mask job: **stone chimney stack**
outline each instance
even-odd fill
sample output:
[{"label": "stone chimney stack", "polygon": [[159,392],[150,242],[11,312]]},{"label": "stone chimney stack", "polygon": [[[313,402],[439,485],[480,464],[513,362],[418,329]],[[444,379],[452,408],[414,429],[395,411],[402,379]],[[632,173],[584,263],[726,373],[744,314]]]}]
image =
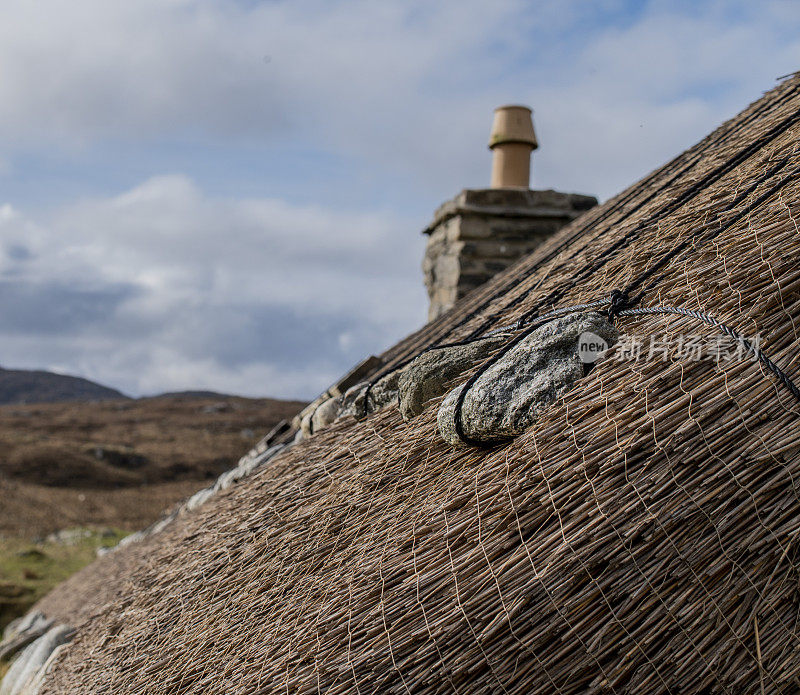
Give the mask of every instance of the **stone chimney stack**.
[{"label": "stone chimney stack", "polygon": [[551,190],[533,190],[529,188],[531,152],[538,147],[529,107],[522,106],[506,106],[496,109],[489,144],[493,154],[491,189],[466,189],[438,209],[431,224],[424,230],[428,240],[422,267],[430,301],[428,317],[431,321],[446,312],[462,297],[533,250],[551,235],[597,203],[595,197]]}]

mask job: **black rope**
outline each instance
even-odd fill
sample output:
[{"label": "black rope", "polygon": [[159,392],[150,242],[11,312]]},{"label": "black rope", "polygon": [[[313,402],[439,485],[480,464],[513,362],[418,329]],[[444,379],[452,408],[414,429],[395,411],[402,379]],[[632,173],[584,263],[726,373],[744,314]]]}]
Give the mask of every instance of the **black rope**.
[{"label": "black rope", "polygon": [[610,321],[614,320],[615,316],[619,315],[622,311],[632,306],[632,303],[628,292],[614,289],[611,293],[609,302],[608,317]]},{"label": "black rope", "polygon": [[517,323],[505,327],[497,329],[483,336],[461,339],[445,343],[430,345],[416,353],[396,364],[390,369],[373,377],[366,385],[364,389],[362,413],[363,417],[367,417],[369,413],[369,399],[372,388],[381,380],[403,369],[423,355],[431,351],[468,345],[491,337],[519,329]]},{"label": "black rope", "polygon": [[[573,275],[567,283],[555,289],[535,306],[523,315],[523,319],[536,314],[541,304],[558,301],[573,288],[593,275],[637,237],[642,230],[658,220],[654,218],[646,220],[602,251],[593,264]],[[695,242],[698,235],[696,234],[664,254],[664,256],[625,289],[628,294],[641,284],[642,277],[650,276],[660,267],[664,265]],[[781,180],[772,188],[750,204],[738,215],[705,237],[702,241],[709,241],[731,226],[786,183],[799,170],[795,169],[791,175]],[[723,212],[742,202],[759,185],[781,170],[790,159],[788,155],[759,177],[748,190],[738,195]],[[525,295],[519,295],[511,305],[516,303]],[[800,120],[800,111],[796,115]]]},{"label": "black rope", "polygon": [[641,308],[624,308],[617,312],[619,316],[635,316],[667,314],[672,314],[694,318],[714,327],[740,344],[769,370],[790,393],[800,402],[800,389],[782,369],[763,353],[761,349],[734,329],[718,320],[713,316],[704,312],[677,307],[664,306]]},{"label": "black rope", "polygon": [[[734,330],[707,314],[674,307],[658,307],[647,309],[633,309],[634,305],[640,302],[646,290],[631,298],[632,291],[692,245],[700,235],[703,242],[708,242],[735,224],[782,188],[800,172],[800,168],[795,168],[726,222],[706,235],[695,234],[663,254],[661,258],[629,284],[625,290],[614,290],[607,300],[555,310],[538,318],[538,307],[548,300],[556,300],[565,294],[585,276],[593,274],[627,239],[630,233],[603,251],[593,265],[572,277],[566,287],[557,288],[535,307],[524,314],[513,327],[519,329],[531,325],[482,366],[468,381],[459,394],[454,415],[456,433],[463,442],[475,446],[490,446],[492,444],[473,439],[464,433],[461,415],[461,409],[468,390],[486,370],[535,329],[558,314],[590,309],[608,303],[608,315],[611,320],[616,316],[634,316],[636,312],[653,314],[658,313],[671,313],[694,317],[718,328],[724,333],[737,340],[757,357],[800,402],[800,391],[787,375],[758,349]],[[791,153],[778,161],[726,207],[725,211],[731,210],[752,194],[757,187],[780,171],[792,157]],[[473,331],[461,344],[479,339]]]},{"label": "black rope", "polygon": [[578,305],[561,309],[533,320],[526,329],[516,336],[494,355],[483,363],[470,377],[460,389],[454,408],[454,426],[456,434],[462,442],[468,445],[481,448],[490,448],[504,442],[500,441],[484,441],[473,438],[464,431],[462,412],[465,399],[470,389],[487,370],[501,359],[535,330],[565,313],[584,310],[586,306],[594,307],[608,303],[608,318],[613,321],[617,317],[634,317],[650,315],[676,315],[693,318],[714,327],[740,344],[770,371],[787,390],[800,402],[800,390],[790,377],[757,346],[734,329],[707,313],[678,307],[664,306],[633,308],[628,293],[614,289],[608,299],[585,305]]},{"label": "black rope", "polygon": [[[364,401],[362,412],[365,418],[368,414],[368,400],[371,390],[378,381],[405,368],[423,354],[436,350],[467,345],[500,335],[523,330],[531,322],[520,320],[496,329],[480,336],[470,337],[455,341],[429,346],[398,364],[388,371],[370,380],[364,390]],[[578,311],[588,311],[607,304],[608,300],[604,299],[593,302],[553,310],[545,316],[555,318],[561,315]]]},{"label": "black rope", "polygon": [[[486,363],[486,369],[538,326],[562,314],[593,309],[608,303],[608,319],[623,315],[633,315],[632,311],[642,311],[646,313],[659,313],[653,310],[634,310],[633,306],[639,303],[646,292],[652,287],[653,283],[635,297],[631,298],[632,291],[640,287],[642,283],[692,245],[700,235],[703,242],[708,242],[732,226],[777,192],[800,172],[800,168],[795,168],[726,222],[706,235],[695,234],[662,255],[660,259],[630,283],[625,290],[614,290],[608,299],[553,310],[544,316],[538,317],[538,307],[549,300],[556,300],[580,281],[587,273],[587,269],[572,277],[566,288],[558,288],[531,310],[522,315],[517,322],[497,329],[484,335],[478,335],[474,331],[462,340],[427,347],[380,376],[380,378],[404,368],[419,356],[431,350],[464,345],[495,335],[511,331],[523,330],[524,332]],[[724,211],[731,210],[752,194],[757,187],[780,171],[790,159],[790,154],[780,160],[730,203]],[[797,386],[770,360],[757,351],[756,355],[799,401]],[[676,308],[667,308],[676,310],[660,313],[683,313],[715,326],[733,338],[737,333],[709,315]],[[468,386],[460,394],[456,409],[455,431],[465,442],[475,445],[483,445],[463,434],[460,411]],[[588,276],[604,264],[606,258],[618,250],[618,245],[623,238],[603,252],[588,270]],[[366,386],[364,402],[364,416],[368,414],[368,393],[379,378],[375,378]],[[483,371],[479,371],[470,384],[474,382]],[[747,341],[740,336],[736,340]]]},{"label": "black rope", "polygon": [[[555,309],[542,316],[541,318],[555,318],[559,316],[580,311],[589,311],[600,307],[609,303],[609,299],[603,299],[592,302],[586,303]],[[526,327],[532,320],[536,320],[537,316],[532,319],[526,319],[522,318],[513,323],[485,334],[483,337],[488,337],[513,330],[520,330]],[[470,343],[483,338],[471,338]]]},{"label": "black rope", "polygon": [[[712,240],[733,226],[776,193],[800,173],[800,167],[796,167],[736,214],[719,227],[708,234],[703,236],[701,240],[705,243]],[[682,252],[691,246],[697,239],[698,235],[694,234],[667,252],[649,268],[643,272],[629,284],[625,291],[630,294]],[[727,206],[723,212],[727,212],[733,209],[748,197],[766,180],[781,171],[794,153],[780,160],[746,190],[740,194]],[[655,281],[641,291],[640,296],[656,285],[658,281]]]},{"label": "black rope", "polygon": [[[573,275],[568,282],[552,291],[521,317],[522,322],[538,314],[539,307],[545,304],[557,301],[581,282],[589,278],[607,263],[609,259],[630,243],[642,229],[657,221],[656,217],[646,220],[601,252],[593,264]],[[710,241],[733,225],[781,188],[799,172],[800,168],[796,168],[787,176],[778,182],[723,225],[701,238],[703,242]],[[625,294],[629,295],[645,280],[683,251],[690,247],[697,240],[698,234],[693,234],[690,238],[664,254],[652,267],[645,271],[626,288]],[[780,171],[790,159],[792,155],[787,155],[766,171],[747,189],[736,197],[722,212],[727,212],[739,204],[755,191],[757,187]],[[527,295],[518,295],[508,306],[512,306]],[[644,291],[639,296],[628,301],[634,304],[641,300]],[[800,111],[795,115],[800,119]]]},{"label": "black rope", "polygon": [[474,372],[461,388],[454,407],[454,426],[456,433],[460,440],[469,445],[484,448],[489,448],[502,442],[486,442],[475,439],[466,434],[463,427],[462,410],[464,401],[469,390],[474,384],[489,368],[495,364],[512,349],[526,338],[535,330],[565,314],[588,310],[607,304],[613,300],[603,299],[595,302],[558,309],[530,321],[523,330],[491,357],[483,362],[479,368]]}]

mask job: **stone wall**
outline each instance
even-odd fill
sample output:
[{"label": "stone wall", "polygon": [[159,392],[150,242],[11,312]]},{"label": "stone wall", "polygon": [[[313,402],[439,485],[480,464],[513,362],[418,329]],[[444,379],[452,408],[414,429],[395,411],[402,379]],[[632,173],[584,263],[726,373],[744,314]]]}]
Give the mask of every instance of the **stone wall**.
[{"label": "stone wall", "polygon": [[428,319],[432,320],[449,310],[456,301],[533,250],[548,237],[598,203],[595,197],[547,190],[509,189],[466,189],[438,209],[430,226],[423,232],[429,236],[422,268],[430,301]]}]

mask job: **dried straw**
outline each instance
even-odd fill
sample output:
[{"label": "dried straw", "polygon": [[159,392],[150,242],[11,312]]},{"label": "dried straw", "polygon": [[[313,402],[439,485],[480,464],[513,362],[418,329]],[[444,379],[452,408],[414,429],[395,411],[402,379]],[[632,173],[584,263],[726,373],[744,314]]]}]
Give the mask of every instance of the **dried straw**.
[{"label": "dried straw", "polygon": [[[607,359],[520,438],[493,451],[447,448],[436,435],[436,402],[409,424],[390,406],[364,422],[342,421],[281,455],[267,468],[152,539],[102,559],[40,603],[47,614],[83,623],[77,637],[48,680],[44,693],[501,693],[788,693],[800,690],[798,535],[800,531],[800,408],[756,363],[683,360],[675,347],[681,331],[713,336],[713,330],[673,316],[622,322],[627,333],[672,337],[665,361]],[[792,77],[698,144],[621,195],[572,224],[531,256],[465,299],[454,311],[401,343],[384,356],[397,362],[434,341],[457,338],[514,320],[592,265],[597,268],[568,290],[558,305],[582,303],[626,285],[687,238],[692,245],[672,260],[642,305],[677,305],[710,312],[745,335],[761,335],[761,347],[798,381],[800,306],[800,159],[797,122],[776,133],[775,126],[800,109],[800,78]],[[770,136],[734,167],[725,165],[766,134]],[[751,203],[781,180],[780,189],[756,206]]]}]

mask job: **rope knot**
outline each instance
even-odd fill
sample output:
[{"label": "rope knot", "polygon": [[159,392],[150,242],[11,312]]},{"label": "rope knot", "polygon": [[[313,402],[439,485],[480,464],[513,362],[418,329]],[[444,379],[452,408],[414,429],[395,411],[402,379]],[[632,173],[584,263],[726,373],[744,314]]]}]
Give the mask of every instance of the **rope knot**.
[{"label": "rope knot", "polygon": [[516,331],[522,330],[527,324],[529,319],[523,315],[514,323],[513,330]]},{"label": "rope knot", "polygon": [[610,293],[610,304],[608,312],[609,319],[612,320],[623,310],[629,308],[632,304],[628,293],[626,292],[615,289]]}]

